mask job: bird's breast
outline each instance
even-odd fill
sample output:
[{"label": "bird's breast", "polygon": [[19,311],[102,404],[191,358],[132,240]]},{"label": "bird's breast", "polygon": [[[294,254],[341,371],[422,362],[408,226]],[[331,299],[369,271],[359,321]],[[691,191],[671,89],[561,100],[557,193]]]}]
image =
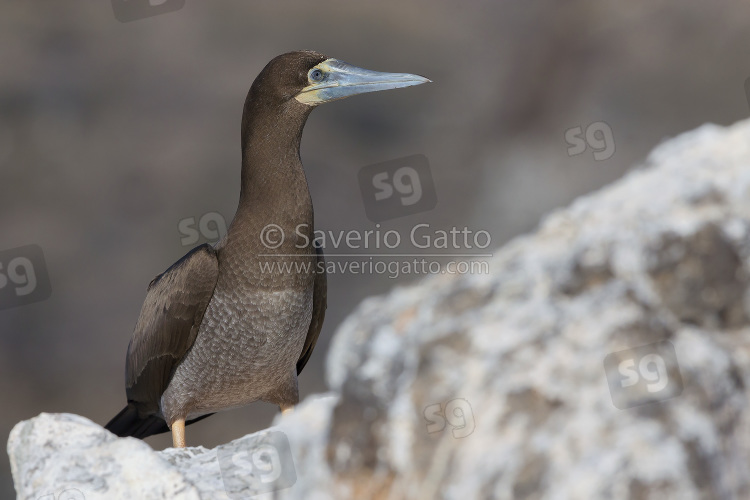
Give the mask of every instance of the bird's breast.
[{"label": "bird's breast", "polygon": [[257,400],[287,384],[301,353],[312,316],[313,289],[261,290],[243,290],[218,286],[210,303],[193,346],[177,369],[162,400],[162,404],[172,406],[163,410],[180,412],[181,407],[187,414],[196,415],[244,405]]}]

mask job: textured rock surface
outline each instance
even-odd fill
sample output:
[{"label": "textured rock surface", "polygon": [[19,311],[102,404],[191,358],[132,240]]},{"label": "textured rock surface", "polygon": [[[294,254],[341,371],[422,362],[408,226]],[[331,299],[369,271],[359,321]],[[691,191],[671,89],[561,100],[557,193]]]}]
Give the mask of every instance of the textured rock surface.
[{"label": "textured rock surface", "polygon": [[[336,396],[306,401],[295,414],[280,420],[270,431],[284,433],[293,461],[290,477],[283,443],[271,441],[281,458],[277,463],[262,454],[257,433],[212,450],[197,448],[157,453],[135,440],[118,440],[80,417],[44,415],[17,425],[8,444],[17,489],[23,499],[72,488],[80,490],[87,500],[106,497],[118,488],[142,488],[132,498],[240,498],[251,493],[242,477],[257,487],[259,471],[284,468],[281,480],[292,486],[276,490],[274,498],[301,498],[702,499],[750,499],[750,416],[747,385],[750,381],[750,296],[750,121],[725,128],[706,126],[658,146],[644,166],[612,185],[548,216],[535,234],[515,240],[494,255],[488,275],[442,275],[364,302],[338,331],[329,358],[329,381]],[[244,464],[255,476],[231,470]]]},{"label": "textured rock surface", "polygon": [[[341,397],[333,413],[326,466],[334,471],[335,483],[393,498],[696,499],[750,498],[750,420],[747,385],[750,380],[750,330],[748,326],[748,261],[750,246],[750,121],[726,129],[707,125],[657,147],[644,166],[609,187],[576,201],[571,207],[549,215],[534,235],[517,239],[495,254],[490,275],[440,276],[365,302],[339,330],[329,358],[329,380]],[[628,350],[604,371],[606,355],[644,345],[664,358],[663,366],[647,362],[637,374],[668,382],[666,389],[650,393],[638,384],[609,391],[608,383],[622,382],[617,363],[628,359]],[[448,424],[442,432],[436,404],[465,399],[475,427],[470,436]],[[674,357],[663,351],[661,341],[672,343]]]},{"label": "textured rock surface", "polygon": [[[310,470],[321,474],[320,465],[325,459],[326,426],[330,419],[331,409],[338,399],[334,396],[319,396],[307,400],[297,407],[296,411],[268,431],[283,433],[291,448],[279,448],[272,456],[281,456],[282,462],[263,464],[264,457],[257,458],[252,455],[252,450],[258,450],[258,441],[267,431],[246,436],[211,450],[201,447],[179,449],[169,448],[160,452],[155,451],[142,441],[131,438],[119,439],[95,423],[82,417],[68,414],[43,414],[33,419],[19,423],[11,433],[8,448],[16,490],[20,499],[69,500],[158,499],[183,500],[245,498],[269,498],[274,489],[285,485],[271,481],[269,491],[258,494],[251,489],[260,482],[253,480],[252,475],[282,468],[291,473],[293,488],[281,489],[278,494],[298,492],[307,498],[317,497],[304,495],[304,491],[327,478],[301,472]],[[234,495],[227,495],[227,488],[232,492],[231,476],[237,476],[241,483]],[[226,463],[223,457],[234,458],[234,465]],[[283,461],[291,455],[292,461]]]},{"label": "textured rock surface", "polygon": [[82,500],[122,498],[196,500],[200,498],[197,489],[176,469],[162,459],[146,443],[133,439],[120,439],[87,419],[71,414],[42,414],[36,418],[19,423],[11,433],[8,446],[13,476],[18,498],[25,499],[64,500]]}]

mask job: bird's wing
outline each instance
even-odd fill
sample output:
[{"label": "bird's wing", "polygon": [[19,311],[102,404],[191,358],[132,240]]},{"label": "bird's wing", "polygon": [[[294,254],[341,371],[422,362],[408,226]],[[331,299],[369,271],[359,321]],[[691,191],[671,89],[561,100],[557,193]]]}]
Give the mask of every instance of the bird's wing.
[{"label": "bird's wing", "polygon": [[151,410],[158,410],[159,401],[169,382],[174,370],[194,342],[206,309],[213,294],[218,278],[218,261],[216,250],[207,243],[192,250],[149,284],[145,301],[128,348],[126,363],[126,390],[128,401],[139,403]]},{"label": "bird's wing", "polygon": [[317,255],[316,272],[317,272],[314,283],[313,300],[313,309],[311,321],[301,355],[296,366],[297,374],[301,373],[302,370],[310,358],[320,333],[324,319],[327,305],[327,278],[325,268],[325,260],[321,248],[316,248]]}]

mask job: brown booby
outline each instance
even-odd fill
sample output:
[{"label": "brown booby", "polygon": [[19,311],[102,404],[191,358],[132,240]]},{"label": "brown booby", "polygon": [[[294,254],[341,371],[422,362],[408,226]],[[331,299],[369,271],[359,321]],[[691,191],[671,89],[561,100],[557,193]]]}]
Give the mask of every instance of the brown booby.
[{"label": "brown booby", "polygon": [[[253,82],[244,104],[241,130],[242,162],[240,199],[237,211],[224,239],[213,247],[207,244],[196,247],[150,283],[126,356],[126,384],[127,406],[105,426],[116,435],[142,438],[171,430],[174,447],[185,447],[185,426],[222,410],[240,407],[259,400],[277,404],[284,413],[299,402],[297,377],[310,358],[320,332],[326,307],[326,277],[322,251],[313,246],[313,207],[300,156],[300,139],[307,118],[316,105],[358,94],[417,85],[430,81],[417,75],[368,71],[309,50],[284,54],[271,60]],[[296,270],[262,267],[261,262],[293,262]],[[270,239],[269,228],[277,233]]]}]

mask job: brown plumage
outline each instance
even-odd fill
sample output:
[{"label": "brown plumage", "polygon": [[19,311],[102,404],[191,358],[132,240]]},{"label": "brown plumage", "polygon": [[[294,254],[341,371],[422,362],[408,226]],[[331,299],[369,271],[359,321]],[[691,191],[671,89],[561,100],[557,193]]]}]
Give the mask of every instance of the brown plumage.
[{"label": "brown plumage", "polygon": [[[322,327],[326,306],[326,275],[322,251],[312,245],[314,228],[313,208],[299,153],[300,139],[307,118],[316,105],[360,93],[414,85],[428,81],[414,75],[371,72],[307,50],[282,55],[270,61],[253,83],[244,105],[241,136],[242,160],[240,203],[225,238],[214,247],[206,244],[198,246],[151,282],[126,355],[126,390],[128,405],[105,426],[119,436],[145,437],[172,429],[175,446],[184,446],[184,426],[218,411],[241,406],[260,400],[277,404],[285,411],[298,402],[297,376],[310,358]],[[270,270],[261,265],[292,262],[294,273],[278,267]],[[269,244],[266,232],[272,226],[277,239],[284,235],[282,244]]]}]

